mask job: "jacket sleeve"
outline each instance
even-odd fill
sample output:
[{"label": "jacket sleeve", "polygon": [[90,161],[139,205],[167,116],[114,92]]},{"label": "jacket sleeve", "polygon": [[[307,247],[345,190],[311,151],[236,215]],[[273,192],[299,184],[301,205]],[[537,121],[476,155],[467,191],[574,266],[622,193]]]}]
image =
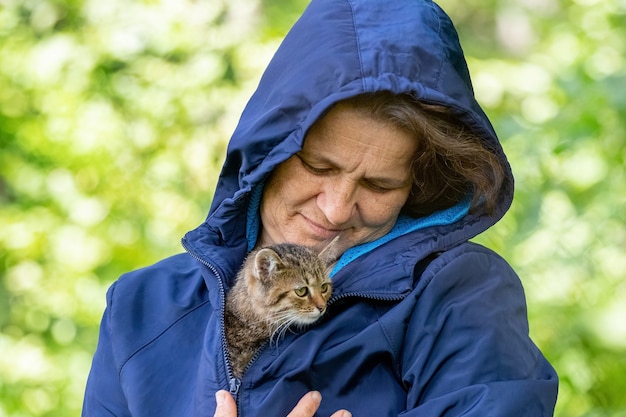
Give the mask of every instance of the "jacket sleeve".
[{"label": "jacket sleeve", "polygon": [[82,417],[103,417],[107,416],[126,417],[131,415],[126,404],[126,400],[121,387],[119,376],[119,368],[116,364],[113,354],[111,335],[111,322],[110,318],[112,306],[112,301],[115,284],[112,285],[107,294],[107,307],[104,313],[101,323],[98,343],[87,382],[83,405]]},{"label": "jacket sleeve", "polygon": [[408,389],[406,416],[419,417],[451,416],[478,417],[544,417],[553,415],[557,395],[558,381],[556,373],[529,337],[525,297],[519,278],[504,260],[494,253],[476,245],[472,245],[458,253],[445,253],[432,263],[420,280],[414,294],[418,297],[413,314],[409,322],[402,357],[402,377]]}]

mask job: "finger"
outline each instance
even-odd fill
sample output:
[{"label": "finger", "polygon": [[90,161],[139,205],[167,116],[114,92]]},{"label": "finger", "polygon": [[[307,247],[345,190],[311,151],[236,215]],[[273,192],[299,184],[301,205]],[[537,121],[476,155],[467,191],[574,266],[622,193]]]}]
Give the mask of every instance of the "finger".
[{"label": "finger", "polygon": [[215,410],[214,417],[237,417],[237,410],[235,402],[232,396],[228,392],[224,390],[219,390],[215,395],[217,405]]},{"label": "finger", "polygon": [[[322,398],[320,393],[316,391],[308,392],[305,396],[304,395],[292,411],[287,417],[312,417],[318,409]],[[336,412],[330,417],[352,417],[351,413],[346,410],[340,410]]]},{"label": "finger", "polygon": [[336,412],[330,417],[352,417],[352,415],[349,411],[345,410],[340,410]]},{"label": "finger", "polygon": [[292,411],[287,417],[313,417],[319,406],[321,402],[321,394],[315,390],[304,395],[297,404]]}]

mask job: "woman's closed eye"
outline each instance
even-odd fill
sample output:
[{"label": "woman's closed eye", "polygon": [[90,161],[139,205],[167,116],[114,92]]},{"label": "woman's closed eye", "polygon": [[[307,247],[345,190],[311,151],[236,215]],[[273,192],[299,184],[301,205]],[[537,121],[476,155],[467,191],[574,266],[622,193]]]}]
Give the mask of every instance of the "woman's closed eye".
[{"label": "woman's closed eye", "polygon": [[333,170],[333,168],[327,164],[317,164],[308,161],[298,154],[295,154],[301,162],[304,167],[310,172],[316,175],[321,175],[331,173]]},{"label": "woman's closed eye", "polygon": [[365,187],[372,191],[376,193],[384,193],[392,191],[396,189],[396,187],[392,187],[385,185],[378,184],[378,183],[373,181],[367,180],[362,181],[364,182]]},{"label": "woman's closed eye", "polygon": [[[381,177],[382,178],[362,178],[360,182],[362,186],[375,193],[383,194],[403,188],[411,182],[405,181]],[[311,159],[304,157],[301,154],[297,153],[295,155],[300,161],[302,165],[306,170],[314,175],[321,176],[332,175],[340,170],[332,164],[325,161],[312,161]]]}]

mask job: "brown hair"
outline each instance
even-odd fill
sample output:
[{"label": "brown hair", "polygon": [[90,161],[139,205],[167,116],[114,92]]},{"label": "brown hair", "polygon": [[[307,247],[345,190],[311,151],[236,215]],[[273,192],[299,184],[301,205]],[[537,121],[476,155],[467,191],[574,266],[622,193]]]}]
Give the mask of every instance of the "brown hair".
[{"label": "brown hair", "polygon": [[491,214],[496,210],[498,195],[505,176],[505,172],[501,161],[495,153],[487,149],[480,137],[458,120],[447,107],[419,102],[407,94],[396,95],[390,92],[379,92],[359,95],[342,102],[374,119],[388,122],[414,135],[418,139],[419,144],[412,163],[413,187],[402,212],[412,217],[420,217],[455,205],[469,196],[472,198],[470,210],[475,213],[479,209]]}]

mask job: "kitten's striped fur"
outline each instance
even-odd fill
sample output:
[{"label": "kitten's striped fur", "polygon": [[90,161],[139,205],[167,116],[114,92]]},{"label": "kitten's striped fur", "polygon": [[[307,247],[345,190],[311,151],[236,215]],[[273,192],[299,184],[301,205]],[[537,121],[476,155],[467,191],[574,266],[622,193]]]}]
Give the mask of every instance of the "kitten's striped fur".
[{"label": "kitten's striped fur", "polygon": [[301,327],[314,323],[325,313],[328,300],[332,291],[332,284],[329,275],[329,259],[326,249],[319,254],[303,246],[292,244],[280,244],[266,247],[253,251],[248,255],[226,300],[225,315],[225,325],[226,339],[233,372],[236,377],[240,377],[258,349],[268,340],[278,341],[291,326]]}]

